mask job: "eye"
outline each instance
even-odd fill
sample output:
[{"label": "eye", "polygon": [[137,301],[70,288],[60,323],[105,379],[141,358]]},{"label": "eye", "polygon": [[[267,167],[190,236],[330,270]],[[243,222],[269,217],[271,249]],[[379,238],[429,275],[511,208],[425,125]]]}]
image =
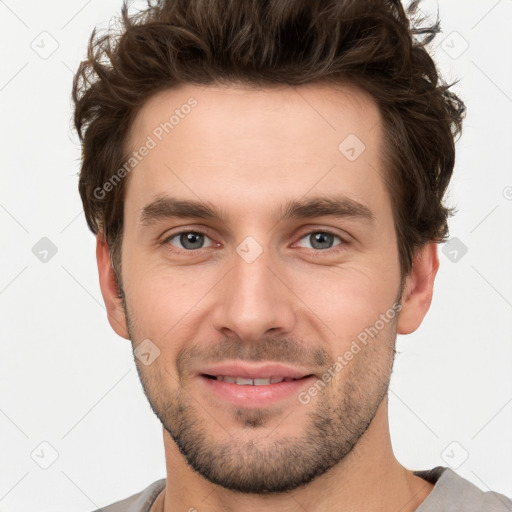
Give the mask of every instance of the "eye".
[{"label": "eye", "polygon": [[[192,251],[203,248],[212,246],[214,245],[210,238],[205,234],[200,232],[192,231],[182,231],[184,232],[177,233],[171,236],[164,240],[164,243],[168,243],[172,245],[181,244],[181,247],[178,246],[179,249],[183,249],[187,251]],[[209,245],[204,245],[206,239],[210,241]]]},{"label": "eye", "polygon": [[334,234],[327,231],[313,231],[302,237],[299,242],[305,240],[310,245],[305,247],[319,250],[324,250],[333,248],[333,243],[335,239],[338,239],[340,243],[334,246],[340,245],[344,243],[340,236]]}]

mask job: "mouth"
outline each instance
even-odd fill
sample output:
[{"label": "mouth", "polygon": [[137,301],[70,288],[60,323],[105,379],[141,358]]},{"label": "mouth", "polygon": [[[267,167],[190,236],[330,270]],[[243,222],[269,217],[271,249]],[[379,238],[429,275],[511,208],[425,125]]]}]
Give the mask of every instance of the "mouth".
[{"label": "mouth", "polygon": [[197,374],[199,381],[203,384],[210,399],[214,397],[237,407],[250,408],[267,407],[278,402],[295,397],[302,389],[311,384],[317,378],[314,374],[279,364],[267,364],[259,365],[244,363],[227,364],[209,368]]},{"label": "mouth", "polygon": [[232,384],[243,385],[262,386],[284,382],[290,382],[301,379],[300,378],[282,377],[251,378],[219,375],[214,376],[214,375],[203,374],[204,377],[214,380],[231,383]]}]

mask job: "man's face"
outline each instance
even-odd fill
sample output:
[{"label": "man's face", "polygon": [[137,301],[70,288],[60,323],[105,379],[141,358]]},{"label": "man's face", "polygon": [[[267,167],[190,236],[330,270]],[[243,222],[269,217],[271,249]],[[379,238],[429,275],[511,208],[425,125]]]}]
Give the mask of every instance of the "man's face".
[{"label": "man's face", "polygon": [[[385,397],[392,367],[397,324],[391,309],[400,295],[400,267],[390,199],[386,190],[379,156],[383,136],[379,110],[369,97],[354,89],[319,86],[283,87],[258,91],[229,87],[184,86],[160,93],[148,101],[133,124],[129,145],[130,151],[151,147],[127,176],[122,253],[122,276],[129,332],[135,348],[145,339],[159,348],[160,354],[150,365],[137,360],[138,371],[151,406],[191,466],[209,480],[227,488],[256,493],[290,490],[311,480],[342,460],[365,432]],[[211,217],[169,204],[171,200],[201,202],[219,217]],[[179,109],[172,126],[161,127]],[[339,206],[337,216],[331,212],[335,201]],[[352,350],[352,358],[343,355]]]}]

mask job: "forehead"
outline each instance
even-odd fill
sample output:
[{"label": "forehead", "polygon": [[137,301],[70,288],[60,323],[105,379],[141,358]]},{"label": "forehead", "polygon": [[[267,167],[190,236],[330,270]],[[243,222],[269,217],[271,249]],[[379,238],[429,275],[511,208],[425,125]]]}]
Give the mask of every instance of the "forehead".
[{"label": "forehead", "polygon": [[[152,133],[157,140],[171,133],[179,137],[185,125],[196,133],[207,132],[210,139],[217,134],[223,138],[234,137],[238,139],[252,132],[266,132],[269,140],[287,140],[290,134],[295,139],[300,137],[304,123],[309,123],[310,128],[309,135],[312,144],[317,144],[326,130],[336,133],[336,139],[347,133],[358,133],[362,140],[380,121],[379,110],[374,100],[368,93],[351,85],[307,84],[295,87],[283,86],[260,87],[234,84],[227,86],[181,84],[153,95],[139,111],[132,125],[128,139],[128,147],[136,146],[143,136]],[[280,130],[284,125],[287,129],[286,134]]]},{"label": "forehead", "polygon": [[132,202],[138,210],[151,198],[162,192],[170,192],[174,195],[224,201],[223,190],[229,187],[231,204],[241,207],[250,199],[254,206],[279,198],[304,196],[313,188],[315,193],[330,192],[336,189],[357,200],[366,198],[368,202],[381,200],[384,192],[380,159],[382,136],[380,111],[370,95],[354,87],[311,84],[296,87],[278,86],[257,89],[239,85],[205,87],[191,84],[182,84],[177,87],[157,93],[141,108],[132,125],[127,142],[128,155],[146,146],[151,148],[135,164],[128,176],[126,202]]}]

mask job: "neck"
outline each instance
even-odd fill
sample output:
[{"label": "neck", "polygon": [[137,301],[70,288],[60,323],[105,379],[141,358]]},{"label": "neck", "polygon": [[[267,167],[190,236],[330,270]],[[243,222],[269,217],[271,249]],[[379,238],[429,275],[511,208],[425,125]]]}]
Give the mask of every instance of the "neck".
[{"label": "neck", "polygon": [[211,483],[190,468],[180,453],[168,432],[164,428],[164,442],[166,458],[167,478],[162,510],[166,512],[177,510],[212,512],[219,510],[230,512],[242,510],[249,512],[264,510],[268,512],[285,511],[290,512],[301,511],[316,512],[328,510],[339,512],[361,512],[371,510],[414,512],[432,490],[433,485],[416,476],[397,461],[393,454],[389,432],[387,396],[382,402],[371,424],[350,453],[335,466],[305,486],[286,493],[267,495],[240,494]]}]

